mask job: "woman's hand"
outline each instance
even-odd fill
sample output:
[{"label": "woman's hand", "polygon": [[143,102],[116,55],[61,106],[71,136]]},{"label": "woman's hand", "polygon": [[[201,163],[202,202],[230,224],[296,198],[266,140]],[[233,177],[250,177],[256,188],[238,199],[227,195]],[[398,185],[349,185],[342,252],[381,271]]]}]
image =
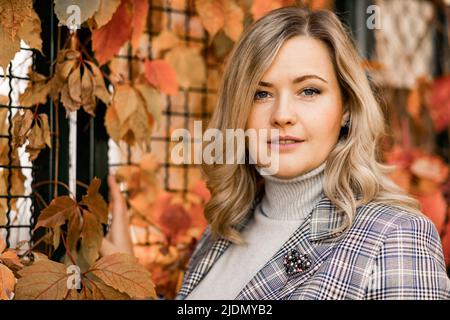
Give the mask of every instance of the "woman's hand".
[{"label": "woman's hand", "polygon": [[103,240],[100,250],[100,254],[103,256],[119,252],[131,254],[133,255],[133,246],[131,238],[129,221],[130,217],[127,207],[126,201],[121,192],[118,183],[113,175],[108,175],[108,181],[110,202],[109,209],[112,215],[112,222],[107,236]]}]

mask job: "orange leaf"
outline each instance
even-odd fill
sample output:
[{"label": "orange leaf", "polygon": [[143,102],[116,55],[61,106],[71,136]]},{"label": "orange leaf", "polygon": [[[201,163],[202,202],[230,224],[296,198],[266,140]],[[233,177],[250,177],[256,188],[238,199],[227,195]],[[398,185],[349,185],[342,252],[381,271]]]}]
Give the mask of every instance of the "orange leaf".
[{"label": "orange leaf", "polygon": [[122,253],[115,253],[115,254],[104,256],[93,265],[88,272],[93,274],[100,279],[107,285],[112,287],[119,291],[128,295],[133,298],[155,298],[156,294],[151,276],[149,272],[143,266],[139,264],[137,259],[130,255]]},{"label": "orange leaf", "polygon": [[427,106],[429,110],[435,127],[438,133],[447,128],[450,123],[450,76],[446,76],[435,80],[432,87],[430,100]]},{"label": "orange leaf", "polygon": [[436,227],[439,232],[442,232],[447,212],[447,204],[443,195],[439,189],[433,192],[434,193],[418,195],[417,198],[420,202],[422,207],[422,211],[432,220]]},{"label": "orange leaf", "polygon": [[147,17],[149,9],[149,5],[148,0],[133,0],[133,9],[132,30],[133,28],[132,34],[132,38],[131,43],[133,48],[138,48],[139,44],[140,38],[146,27]]},{"label": "orange leaf", "polygon": [[92,33],[93,48],[96,57],[100,65],[105,63],[112,59],[115,55],[131,36],[132,32],[132,8],[130,0],[123,0],[121,4],[109,22]]},{"label": "orange leaf", "polygon": [[178,95],[178,86],[177,77],[176,73],[174,69],[167,61],[163,60],[147,60],[145,63],[145,75],[148,82],[162,92],[171,95]]},{"label": "orange leaf", "polygon": [[16,282],[16,280],[13,273],[9,268],[4,265],[0,264],[0,300],[11,300],[14,289]]}]

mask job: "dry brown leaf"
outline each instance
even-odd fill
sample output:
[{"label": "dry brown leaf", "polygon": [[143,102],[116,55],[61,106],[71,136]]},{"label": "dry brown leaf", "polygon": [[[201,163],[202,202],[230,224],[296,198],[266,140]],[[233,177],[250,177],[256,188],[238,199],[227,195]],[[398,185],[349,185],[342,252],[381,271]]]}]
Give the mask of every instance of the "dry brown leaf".
[{"label": "dry brown leaf", "polygon": [[29,18],[31,15],[33,4],[32,0],[0,0],[0,23],[2,27],[8,35],[10,39],[14,39],[27,18]]},{"label": "dry brown leaf", "polygon": [[11,300],[13,295],[15,284],[16,286],[16,280],[13,273],[9,268],[2,264],[0,264],[0,300]]},{"label": "dry brown leaf", "polygon": [[95,177],[91,182],[88,188],[86,195],[83,195],[81,203],[86,205],[91,213],[93,213],[96,218],[102,223],[106,224],[108,219],[108,206],[102,196],[99,192],[99,189],[101,182],[100,178]]},{"label": "dry brown leaf", "polygon": [[23,113],[18,112],[13,116],[12,121],[12,125],[13,149],[16,149],[20,147],[25,143],[28,133],[31,128],[34,119],[33,112],[25,109]]},{"label": "dry brown leaf", "polygon": [[26,19],[22,27],[18,32],[18,37],[26,42],[30,48],[36,49],[42,53],[42,41],[41,34],[42,30],[41,25],[41,21],[39,17],[36,12],[32,10],[29,18]]},{"label": "dry brown leaf", "polygon": [[94,90],[94,95],[107,105],[109,103],[111,98],[110,94],[106,88],[103,76],[101,71],[100,68],[93,63],[89,61],[84,61],[91,67],[94,84],[95,89]]},{"label": "dry brown leaf", "polygon": [[26,267],[19,271],[20,278],[18,280],[15,292],[15,299],[20,300],[62,300],[68,295],[68,287],[67,282],[68,278],[71,274],[67,272],[67,266],[50,260],[43,259],[35,262],[30,266]]},{"label": "dry brown leaf", "polygon": [[1,25],[0,28],[0,41],[1,45],[0,56],[0,67],[3,68],[3,74],[7,73],[5,71],[10,62],[14,57],[16,53],[20,50],[20,40],[17,36],[13,39],[12,40],[9,36],[5,31]]},{"label": "dry brown leaf", "polygon": [[20,95],[19,100],[22,106],[34,106],[37,104],[42,104],[46,103],[48,95],[50,91],[50,85],[46,82],[46,77],[34,71],[30,76],[30,80],[27,87],[25,91]]},{"label": "dry brown leaf", "polygon": [[61,196],[53,199],[48,207],[43,210],[40,214],[35,228],[33,229],[35,230],[40,227],[54,228],[60,226],[64,224],[66,219],[70,219],[73,215],[78,214],[80,209],[78,205],[71,197],[67,196]]},{"label": "dry brown leaf", "polygon": [[83,210],[83,224],[81,234],[81,244],[78,258],[80,266],[82,266],[82,270],[86,270],[90,266],[98,259],[99,255],[100,248],[103,237],[103,231],[102,226],[96,216],[87,210]]},{"label": "dry brown leaf", "polygon": [[106,284],[120,291],[120,292],[128,294],[131,298],[155,298],[156,294],[153,281],[148,270],[138,263],[138,260],[134,257],[130,255],[122,253],[118,253],[103,257],[92,266],[88,272],[92,273]]},{"label": "dry brown leaf", "polygon": [[130,298],[127,294],[123,293],[120,292],[110,286],[106,285],[106,284],[99,280],[93,280],[88,284],[91,286],[92,294],[92,299],[97,300],[129,300]]},{"label": "dry brown leaf", "polygon": [[117,144],[121,138],[120,133],[120,128],[121,128],[119,119],[115,108],[113,105],[108,107],[105,116],[104,120],[104,124],[109,135],[111,139],[113,139]]}]

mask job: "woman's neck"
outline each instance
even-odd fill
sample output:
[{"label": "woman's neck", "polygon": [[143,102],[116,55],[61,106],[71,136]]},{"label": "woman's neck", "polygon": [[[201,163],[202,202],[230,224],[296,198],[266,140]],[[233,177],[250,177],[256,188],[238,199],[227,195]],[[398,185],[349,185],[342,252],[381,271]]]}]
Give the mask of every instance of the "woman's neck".
[{"label": "woman's neck", "polygon": [[260,204],[260,208],[263,214],[271,219],[280,220],[300,220],[305,218],[315,206],[322,196],[323,190],[323,184],[324,172],[326,161],[321,164],[321,165],[310,171],[295,177],[287,179],[278,178],[274,176],[264,175],[265,192]]}]

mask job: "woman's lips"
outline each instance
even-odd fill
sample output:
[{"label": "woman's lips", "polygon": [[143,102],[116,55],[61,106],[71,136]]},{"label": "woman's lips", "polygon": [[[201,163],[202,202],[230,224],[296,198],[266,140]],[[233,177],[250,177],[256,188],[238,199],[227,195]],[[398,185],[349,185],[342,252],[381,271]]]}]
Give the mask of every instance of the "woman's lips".
[{"label": "woman's lips", "polygon": [[304,140],[296,137],[288,136],[284,136],[286,137],[282,137],[276,138],[267,142],[269,146],[269,148],[281,151],[285,151],[294,149],[296,148],[306,140]]}]

